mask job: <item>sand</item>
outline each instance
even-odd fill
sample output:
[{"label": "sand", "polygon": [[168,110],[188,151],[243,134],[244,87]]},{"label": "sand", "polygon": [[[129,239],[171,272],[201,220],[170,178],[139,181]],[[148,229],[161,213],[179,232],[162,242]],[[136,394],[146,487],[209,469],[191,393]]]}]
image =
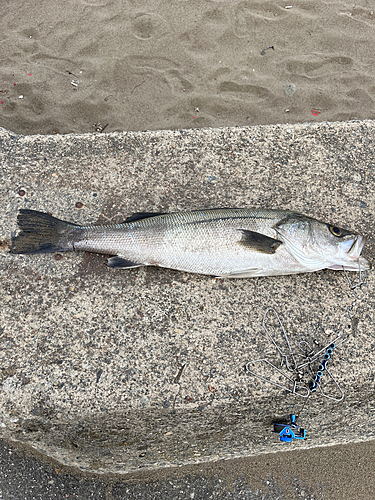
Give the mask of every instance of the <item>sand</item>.
[{"label": "sand", "polygon": [[47,0],[13,0],[3,2],[0,24],[2,61],[0,71],[0,126],[12,131],[25,134],[75,133],[101,131],[147,130],[344,120],[374,118],[375,73],[375,23],[374,4],[367,0],[357,2],[303,1],[183,1],[66,0],[62,2]]}]

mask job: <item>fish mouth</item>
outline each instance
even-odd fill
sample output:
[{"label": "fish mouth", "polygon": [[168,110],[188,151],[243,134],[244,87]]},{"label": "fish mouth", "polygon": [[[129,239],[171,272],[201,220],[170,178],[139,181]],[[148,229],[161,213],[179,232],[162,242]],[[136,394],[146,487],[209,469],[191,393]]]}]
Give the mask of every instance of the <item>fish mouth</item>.
[{"label": "fish mouth", "polygon": [[341,270],[344,268],[348,271],[363,271],[371,269],[371,264],[365,258],[360,256],[362,250],[365,242],[365,238],[363,236],[359,235],[341,243],[340,248],[344,253],[350,260],[345,263],[341,264],[336,264],[328,267],[330,269],[337,270]]},{"label": "fish mouth", "polygon": [[367,259],[363,257],[359,257],[357,260],[352,263],[340,265],[339,264],[333,265],[328,267],[328,269],[335,270],[341,270],[358,272],[361,271],[365,271],[369,270],[373,267],[372,266]]},{"label": "fish mouth", "polygon": [[[365,242],[365,238],[363,236],[359,235],[354,238],[348,240],[339,245],[342,249],[350,259],[354,260],[358,260],[362,251]],[[345,249],[348,248],[347,250]]]}]

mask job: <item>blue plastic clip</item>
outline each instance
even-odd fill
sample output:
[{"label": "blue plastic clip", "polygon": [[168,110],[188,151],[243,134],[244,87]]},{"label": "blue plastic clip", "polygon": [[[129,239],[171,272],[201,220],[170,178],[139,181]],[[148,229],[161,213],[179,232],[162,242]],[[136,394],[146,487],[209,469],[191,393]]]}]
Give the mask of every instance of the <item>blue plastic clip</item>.
[{"label": "blue plastic clip", "polygon": [[274,423],[274,432],[279,433],[280,437],[280,441],[287,442],[291,442],[295,439],[305,439],[305,430],[297,425],[296,424],[296,416],[293,414],[290,415],[291,423],[289,424]]}]

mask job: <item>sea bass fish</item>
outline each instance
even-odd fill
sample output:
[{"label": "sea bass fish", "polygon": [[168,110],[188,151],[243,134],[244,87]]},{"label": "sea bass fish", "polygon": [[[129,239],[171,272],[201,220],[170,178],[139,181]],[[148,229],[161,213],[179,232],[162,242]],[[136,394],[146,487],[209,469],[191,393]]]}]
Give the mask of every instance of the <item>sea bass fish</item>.
[{"label": "sea bass fish", "polygon": [[364,243],[364,237],[355,232],[322,222],[295,212],[269,209],[245,209],[226,208],[174,213],[136,213],[120,224],[79,226],[56,218],[46,213],[25,209],[20,210],[17,221],[21,232],[12,239],[11,252],[17,254],[33,254],[49,252],[84,251],[113,255],[108,260],[108,265],[113,268],[128,269],[143,266],[158,266],[188,272],[230,278],[241,278],[292,274],[317,271],[323,269],[359,271],[359,264],[362,270],[370,269],[370,265],[366,259],[360,256]]}]

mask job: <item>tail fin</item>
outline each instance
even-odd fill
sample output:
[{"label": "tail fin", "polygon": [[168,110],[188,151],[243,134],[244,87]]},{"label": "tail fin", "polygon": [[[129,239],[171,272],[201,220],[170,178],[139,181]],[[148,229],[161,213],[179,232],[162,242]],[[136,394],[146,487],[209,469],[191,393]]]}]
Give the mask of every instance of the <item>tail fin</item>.
[{"label": "tail fin", "polygon": [[74,241],[72,233],[77,225],[60,220],[46,213],[36,211],[27,209],[20,209],[17,219],[18,226],[21,230],[17,236],[12,237],[12,241],[10,253],[17,254],[32,254],[74,250],[73,245]]}]

